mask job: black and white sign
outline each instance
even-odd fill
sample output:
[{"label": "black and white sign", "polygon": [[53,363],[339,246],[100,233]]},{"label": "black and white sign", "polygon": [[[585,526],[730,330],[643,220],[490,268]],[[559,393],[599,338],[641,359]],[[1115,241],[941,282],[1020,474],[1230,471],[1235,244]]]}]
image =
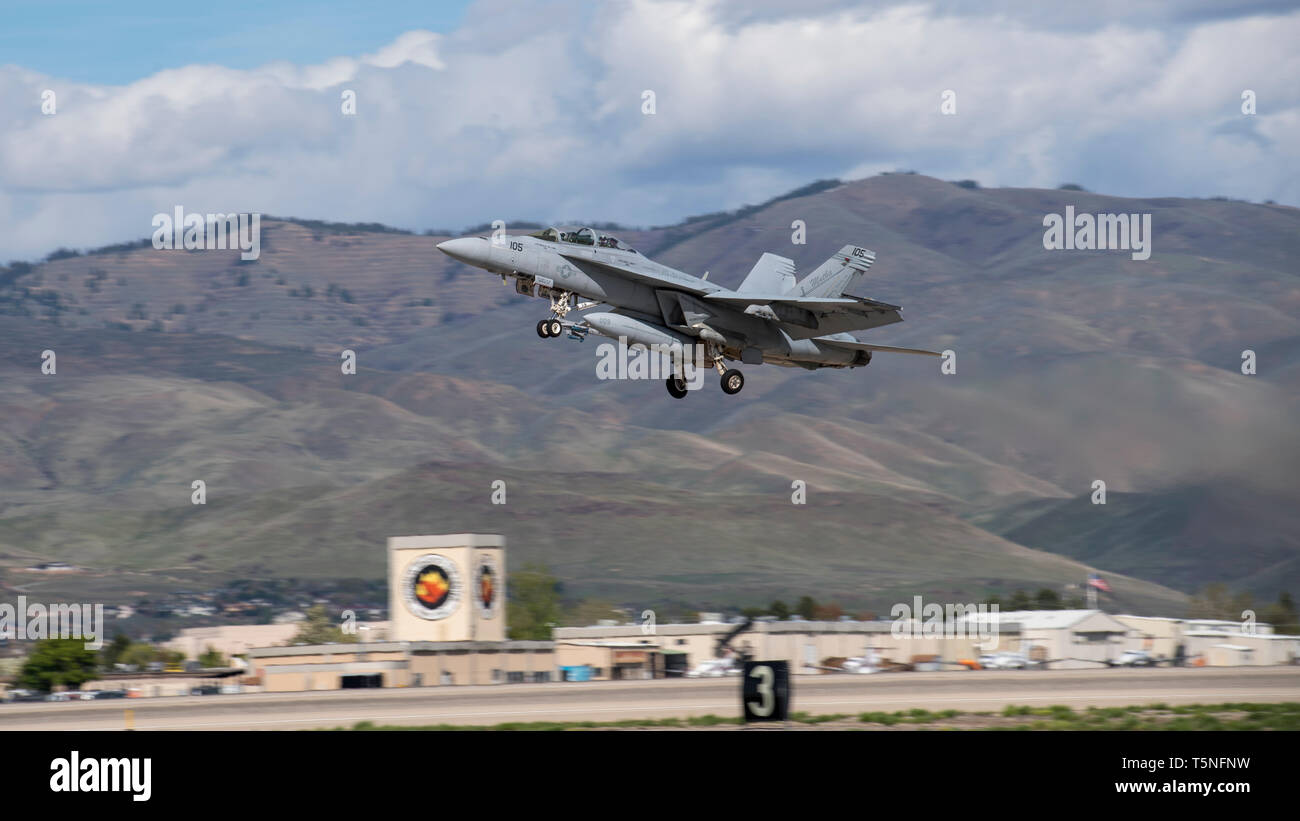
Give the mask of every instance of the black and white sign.
[{"label": "black and white sign", "polygon": [[747,722],[768,721],[786,721],[789,713],[790,690],[789,667],[787,660],[775,661],[752,661],[744,663],[742,678],[742,702],[744,717]]}]

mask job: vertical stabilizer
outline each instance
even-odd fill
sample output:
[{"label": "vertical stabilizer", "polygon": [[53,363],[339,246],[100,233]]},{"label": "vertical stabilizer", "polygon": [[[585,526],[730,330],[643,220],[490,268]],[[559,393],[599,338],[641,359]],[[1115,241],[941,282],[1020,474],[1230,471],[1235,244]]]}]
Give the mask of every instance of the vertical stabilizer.
[{"label": "vertical stabilizer", "polygon": [[743,293],[784,294],[795,286],[795,267],[792,260],[770,253],[764,253],[736,291]]},{"label": "vertical stabilizer", "polygon": [[837,298],[849,291],[863,278],[874,262],[875,253],[865,248],[849,245],[843,247],[839,253],[827,260],[798,284],[793,291],[793,296],[812,297]]}]

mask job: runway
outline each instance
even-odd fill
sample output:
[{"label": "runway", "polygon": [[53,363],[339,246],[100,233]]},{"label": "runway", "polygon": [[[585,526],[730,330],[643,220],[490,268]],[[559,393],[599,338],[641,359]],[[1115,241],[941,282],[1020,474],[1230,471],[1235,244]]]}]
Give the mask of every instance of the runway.
[{"label": "runway", "polygon": [[[593,721],[739,714],[739,677],[705,679],[432,687],[384,690],[349,690],[70,702],[0,704],[0,730],[124,730],[129,709],[134,730],[281,730],[350,727],[360,721],[398,725],[489,725],[507,722]],[[932,710],[997,711],[1010,704],[1034,706],[1061,704],[1076,707],[1161,703],[1170,704],[1300,701],[1300,667],[1257,667],[1251,668],[1122,669],[959,672],[794,676],[791,710],[819,714],[925,709]]]}]

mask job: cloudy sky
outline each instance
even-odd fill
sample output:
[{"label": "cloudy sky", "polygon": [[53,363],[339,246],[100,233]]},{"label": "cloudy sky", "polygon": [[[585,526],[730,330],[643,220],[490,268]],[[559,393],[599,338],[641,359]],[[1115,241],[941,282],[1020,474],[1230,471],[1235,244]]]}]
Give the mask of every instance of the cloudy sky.
[{"label": "cloudy sky", "polygon": [[[851,4],[834,0],[679,2],[317,2],[189,4],[138,2],[127,17],[110,13],[121,4],[20,0],[8,3],[0,43],[0,261],[34,258],[60,246],[83,248],[149,236],[153,215],[179,205],[192,212],[254,212],[340,221],[377,221],[409,229],[458,228],[495,219],[590,220],[650,226],[765,199],[821,177],[857,178],[899,168],[994,186],[1053,186],[1072,181],[1095,191],[1130,196],[1215,196],[1300,203],[1300,12],[1293,1],[1152,3],[1109,0],[1069,6],[1023,1]],[[356,115],[342,113],[343,92],[355,92]],[[1254,91],[1256,114],[1242,113],[1242,93]],[[955,115],[940,113],[947,90],[955,92]],[[646,90],[654,92],[654,114],[643,113]]]}]

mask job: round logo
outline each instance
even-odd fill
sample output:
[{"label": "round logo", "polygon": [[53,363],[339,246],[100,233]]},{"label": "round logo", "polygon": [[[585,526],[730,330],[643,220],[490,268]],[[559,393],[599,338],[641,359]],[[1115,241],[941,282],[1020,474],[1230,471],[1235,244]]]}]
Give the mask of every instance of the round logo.
[{"label": "round logo", "polygon": [[479,559],[476,568],[474,599],[483,618],[493,618],[497,612],[497,606],[500,596],[500,580],[499,573],[495,559],[489,556],[484,556]]},{"label": "round logo", "polygon": [[405,601],[411,612],[422,618],[433,620],[445,618],[454,612],[459,603],[462,593],[461,579],[456,565],[445,557],[435,554],[426,554],[413,561],[407,566],[403,580],[403,592]]}]

